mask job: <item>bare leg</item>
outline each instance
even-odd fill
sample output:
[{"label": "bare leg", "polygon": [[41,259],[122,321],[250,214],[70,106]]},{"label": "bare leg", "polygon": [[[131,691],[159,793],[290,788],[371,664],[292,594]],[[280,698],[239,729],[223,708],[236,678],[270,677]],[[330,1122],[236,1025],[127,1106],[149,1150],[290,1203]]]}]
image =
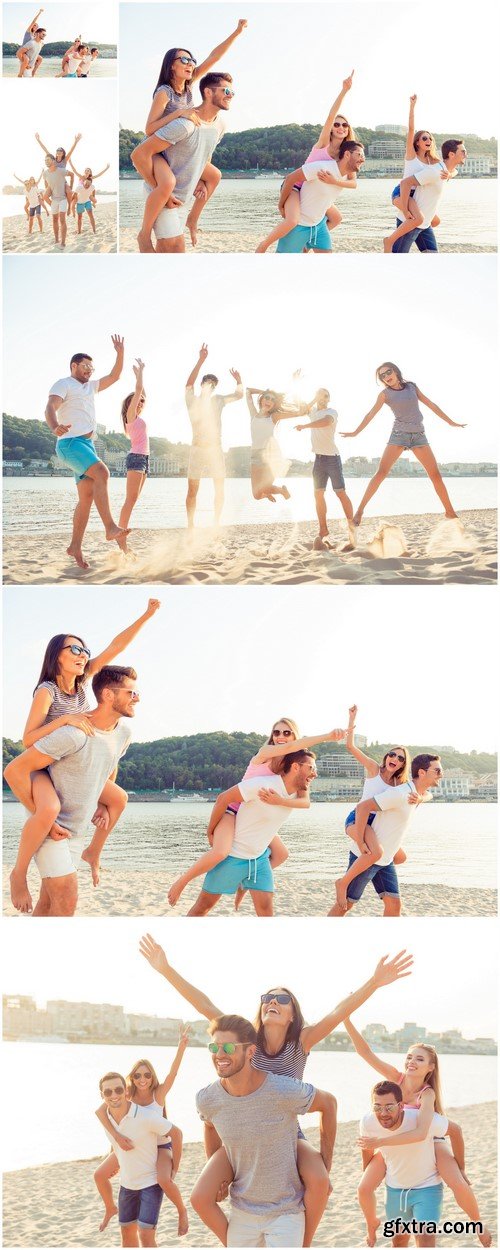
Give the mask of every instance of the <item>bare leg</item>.
[{"label": "bare leg", "polygon": [[193,880],[209,871],[226,858],[230,853],[234,838],[235,816],[226,812],[215,828],[211,848],[196,860],[194,864],[177,878],[169,889],[168,900],[171,906],[175,906],[187,885]]},{"label": "bare leg", "polygon": [[380,1224],[377,1213],[376,1191],[384,1179],[386,1171],[385,1163],[381,1154],[376,1153],[371,1160],[364,1172],[358,1188],[358,1200],[366,1222],[367,1228],[366,1244],[371,1247],[375,1246],[377,1230]]},{"label": "bare leg", "polygon": [[331,205],[328,210],[326,215],[327,227],[331,231],[342,223],[342,215],[335,205]]},{"label": "bare leg", "polygon": [[188,479],[188,487],[186,501],[187,520],[188,528],[193,528],[196,506],[197,496],[199,488],[199,480],[192,479]]},{"label": "bare leg", "polygon": [[88,209],[86,210],[92,229],[93,233],[96,234],[95,218],[94,217],[93,211]]},{"label": "bare leg", "polygon": [[57,244],[59,241],[59,214],[52,213],[52,221],[54,237]]},{"label": "bare leg", "polygon": [[62,246],[65,246],[67,231],[66,216],[64,212],[59,214],[59,226],[60,238],[59,240]]},{"label": "bare leg", "polygon": [[381,458],[378,470],[369,483],[364,494],[361,502],[354,516],[353,521],[355,526],[359,526],[366,506],[390,471],[393,466],[400,457],[404,450],[403,446],[393,445],[387,445]]},{"label": "bare leg", "polygon": [[108,808],[109,820],[106,828],[96,828],[90,844],[82,853],[82,860],[88,863],[91,869],[93,885],[98,886],[100,878],[100,855],[107,839],[123,813],[127,805],[128,799],[127,793],[114,782],[108,781],[103,790],[99,800]]},{"label": "bare leg", "polygon": [[173,1167],[172,1153],[167,1149],[162,1148],[157,1151],[157,1174],[158,1182],[166,1196],[175,1207],[179,1215],[178,1228],[178,1236],[186,1235],[189,1225],[188,1213],[182,1198],[181,1192],[172,1177]]},{"label": "bare leg", "polygon": [[117,1158],[113,1151],[99,1166],[94,1173],[94,1180],[99,1194],[104,1204],[105,1210],[104,1216],[99,1227],[100,1232],[104,1231],[112,1217],[117,1214],[117,1207],[115,1203],[111,1182],[111,1178],[118,1174],[119,1166]]},{"label": "bare leg", "polygon": [[220,894],[211,894],[203,890],[202,890],[193,906],[187,914],[189,916],[201,916],[205,915],[214,908],[220,898]]},{"label": "bare leg", "polygon": [[137,238],[141,252],[153,252],[151,233],[155,222],[160,213],[167,205],[174,191],[176,180],[166,160],[162,156],[156,155],[152,159],[153,173],[153,189],[148,196],[145,202],[142,226]]},{"label": "bare leg", "polygon": [[131,514],[142,490],[146,476],[143,472],[135,470],[128,470],[126,481],[126,498],[121,510],[119,521],[119,526],[123,529],[128,527],[130,520]]},{"label": "bare leg", "polygon": [[329,532],[327,522],[326,491],[324,490],[315,489],[314,493],[315,497],[315,504],[319,525],[319,537],[323,538],[328,536]]},{"label": "bare leg", "polygon": [[197,243],[197,229],[200,216],[206,204],[217,189],[221,180],[221,171],[209,163],[202,172],[201,179],[204,183],[206,187],[206,199],[196,197],[187,219],[186,224],[190,232],[192,245],[195,247]]},{"label": "bare leg", "polygon": [[111,514],[108,491],[109,470],[103,462],[99,461],[88,468],[85,475],[92,481],[94,489],[94,502],[104,526],[107,541],[116,541],[122,552],[127,550],[126,538],[128,531],[120,529],[115,523]]},{"label": "bare leg", "polygon": [[426,471],[435,490],[445,510],[445,516],[448,518],[456,518],[457,514],[453,508],[436,460],[434,454],[429,446],[415,447],[413,450],[414,454]]},{"label": "bare leg", "polygon": [[53,878],[43,878],[42,887],[40,898],[33,912],[33,916],[41,916],[62,917],[73,916],[76,908],[78,894],[77,873],[73,872],[64,876]]},{"label": "bare leg", "polygon": [[77,482],[78,501],[73,518],[73,526],[71,543],[67,550],[67,554],[73,558],[79,567],[83,569],[88,569],[89,565],[84,559],[82,549],[83,537],[87,526],[94,497],[94,490],[93,483],[85,476]]},{"label": "bare leg", "polygon": [[464,1176],[455,1157],[449,1151],[444,1143],[436,1141],[435,1146],[436,1163],[438,1172],[440,1176],[452,1191],[458,1205],[472,1221],[481,1224],[482,1232],[479,1236],[480,1244],[487,1247],[492,1245],[492,1237],[489,1230],[482,1220],[477,1201],[470,1185]]},{"label": "bare leg", "polygon": [[214,482],[214,522],[217,527],[220,523],[220,519],[224,503],[224,479],[216,479]]},{"label": "bare leg", "polygon": [[11,901],[16,909],[25,914],[32,911],[32,900],[27,884],[27,873],[32,857],[42,844],[57,820],[60,810],[60,803],[49,774],[41,771],[32,775],[32,793],[35,806],[35,813],[29,816],[22,830],[15,864],[10,876]]},{"label": "bare leg", "polygon": [[344,910],[347,905],[347,890],[352,881],[369,867],[376,863],[383,853],[382,848],[371,825],[366,825],[364,833],[364,842],[368,849],[367,853],[362,852],[344,875],[335,881],[335,885],[337,901]]},{"label": "bare leg", "polygon": [[[384,253],[390,253],[395,242],[412,230],[417,228],[422,224],[424,219],[413,197],[409,196],[407,210],[410,216],[403,221],[401,225],[388,236],[384,237],[383,246]],[[393,201],[394,207],[402,216],[404,212],[400,197],[396,197]]]},{"label": "bare leg", "polygon": [[78,213],[77,216],[77,234],[81,236],[82,226],[82,214]]},{"label": "bare leg", "polygon": [[273,229],[270,233],[256,248],[256,253],[262,253],[266,252],[273,242],[277,242],[280,238],[284,237],[294,229],[300,220],[300,196],[298,191],[292,190],[285,202],[284,209],[285,216]]},{"label": "bare leg", "polygon": [[273,916],[273,893],[250,889],[250,893],[254,907],[257,916],[262,917],[268,917]]},{"label": "bare leg", "polygon": [[354,901],[348,900],[347,907],[346,909],[341,908],[337,901],[335,903],[327,914],[328,916],[335,917],[339,918],[344,916],[351,910],[352,910],[355,904]]},{"label": "bare leg", "polygon": [[391,895],[385,895],[381,896],[383,901],[384,909],[383,915],[387,917],[396,917],[401,915],[401,900],[399,896]]},{"label": "bare leg", "polygon": [[223,1212],[217,1202],[217,1195],[222,1185],[229,1186],[233,1179],[233,1172],[224,1148],[220,1147],[212,1156],[205,1166],[199,1178],[191,1195],[191,1204],[201,1220],[215,1235],[223,1245],[227,1246],[227,1234],[228,1222]]},{"label": "bare leg", "polygon": [[309,1248],[312,1244],[314,1235],[324,1213],[331,1190],[330,1179],[320,1154],[302,1137],[297,1144],[297,1167],[304,1186],[305,1228],[303,1246]]},{"label": "bare leg", "polygon": [[121,1227],[121,1234],[122,1246],[128,1250],[133,1247],[139,1247],[139,1232],[137,1223],[132,1224]]}]

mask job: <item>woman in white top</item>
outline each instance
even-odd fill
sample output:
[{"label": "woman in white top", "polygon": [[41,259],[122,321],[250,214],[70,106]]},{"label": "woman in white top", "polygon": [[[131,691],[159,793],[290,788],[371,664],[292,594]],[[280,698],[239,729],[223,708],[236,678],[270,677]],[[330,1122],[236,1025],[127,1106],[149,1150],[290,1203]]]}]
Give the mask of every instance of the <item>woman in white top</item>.
[{"label": "woman in white top", "polygon": [[[399,217],[403,219],[402,224],[383,240],[383,249],[385,253],[391,252],[393,245],[399,238],[420,226],[424,219],[414,198],[414,192],[403,186],[404,180],[427,165],[441,164],[443,181],[447,179],[449,175],[437,151],[435,140],[430,131],[420,130],[415,133],[414,115],[417,96],[410,96],[410,107],[403,177],[403,181],[395,187],[392,193],[392,203]],[[435,216],[430,224],[434,228],[440,224],[440,218]]]},{"label": "woman in white top", "polygon": [[[355,723],[358,709],[354,704],[349,710],[349,719],[346,740],[347,749],[363,767],[367,775],[364,783],[361,800],[374,797],[389,787],[400,785],[409,780],[411,759],[406,747],[396,747],[385,754],[380,765],[356,746],[354,740]],[[376,862],[382,854],[382,848],[372,827],[376,812],[369,816],[360,848],[360,853],[356,861],[344,875],[335,881],[337,901],[343,909],[347,909],[347,889],[352,880]],[[346,835],[352,838],[355,821],[355,810],[349,813],[345,823]],[[406,853],[400,848],[394,857],[394,863],[399,864],[406,860]],[[418,801],[413,795],[409,795],[409,803]]]},{"label": "woman in white top", "polygon": [[[288,467],[274,436],[274,430],[277,423],[282,420],[304,415],[309,411],[309,405],[294,405],[284,404],[284,395],[268,389],[264,390],[248,387],[245,392],[251,419],[251,481],[253,497],[258,500],[266,498],[272,502],[276,502],[275,495],[281,495],[285,499],[290,499],[290,493],[286,486],[278,486],[274,480],[274,476],[285,476]],[[258,410],[254,402],[253,395],[258,395]]]},{"label": "woman in white top", "polygon": [[78,37],[66,51],[62,60],[61,73],[55,76],[58,78],[77,77],[77,71],[81,64],[86,51],[86,47]]},{"label": "woman in white top", "polygon": [[[68,163],[74,175],[79,179],[82,184],[89,179],[92,183],[106,173],[110,167],[109,162],[99,173],[94,173],[90,167],[86,167],[83,173],[77,171],[72,161],[68,158]],[[70,211],[74,217],[76,214],[76,205],[78,201],[78,196],[77,191],[71,193],[70,198]]]}]

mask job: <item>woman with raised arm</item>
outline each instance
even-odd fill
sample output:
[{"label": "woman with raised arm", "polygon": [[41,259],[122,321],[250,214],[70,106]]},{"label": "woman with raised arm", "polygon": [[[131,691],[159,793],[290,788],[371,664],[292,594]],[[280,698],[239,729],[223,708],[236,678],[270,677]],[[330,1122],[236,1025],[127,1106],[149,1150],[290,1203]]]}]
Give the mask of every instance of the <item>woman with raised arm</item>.
[{"label": "woman with raised arm", "polygon": [[[391,252],[395,242],[404,235],[417,228],[423,223],[424,218],[414,198],[414,191],[406,180],[428,165],[440,164],[442,169],[442,177],[445,181],[449,176],[444,163],[438,153],[434,137],[431,133],[424,130],[415,131],[415,108],[417,96],[413,94],[410,98],[410,106],[403,176],[402,182],[395,187],[392,193],[392,203],[397,215],[402,221],[395,231],[384,239],[383,248],[385,253]],[[430,224],[434,228],[440,224],[440,218],[435,215]]]},{"label": "woman with raised arm", "polygon": [[130,440],[131,449],[126,458],[126,498],[120,514],[119,526],[127,530],[133,509],[141,493],[149,471],[149,439],[147,425],[142,415],[146,401],[146,395],[143,386],[144,362],[138,357],[132,371],[136,380],[135,390],[125,398],[122,405],[121,414],[125,435]]},{"label": "woman with raised arm", "polygon": [[354,431],[340,433],[342,437],[356,437],[374,418],[386,403],[394,415],[394,422],[390,437],[375,474],[369,483],[353,519],[354,525],[359,526],[366,506],[404,451],[411,451],[424,468],[445,510],[445,517],[450,518],[458,517],[452,505],[435,457],[429,444],[424,430],[423,417],[419,404],[423,404],[447,424],[455,428],[465,428],[465,423],[457,423],[450,418],[431,400],[425,396],[414,382],[404,380],[400,368],[392,362],[385,361],[376,369],[376,378],[384,387],[374,405]]},{"label": "woman with raised arm", "polygon": [[[306,1026],[297,998],[286,987],[275,987],[262,995],[255,1023],[258,1034],[257,1052],[252,1062],[256,1068],[301,1080],[310,1051],[332,1032],[350,1013],[349,1003],[356,1001],[358,1007],[369,999],[376,990],[411,974],[413,958],[401,950],[390,962],[386,956],[378,963],[372,976],[358,989],[315,1024]],[[233,1179],[233,1173],[225,1151],[222,1146],[211,1158],[203,1170],[192,1196],[192,1204],[207,1226],[226,1244],[227,1221],[218,1204]],[[316,1229],[323,1214],[330,1190],[329,1178],[319,1153],[311,1147],[298,1127],[297,1166],[305,1189],[304,1200],[306,1223],[304,1246],[310,1246]],[[140,942],[140,951],[154,969],[161,975],[208,1021],[225,1014],[205,994],[187,981],[170,965],[162,949],[148,933]]]},{"label": "woman with raised arm", "polygon": [[[91,168],[87,167],[83,173],[77,171],[72,161],[68,158],[68,163],[73,173],[79,180],[79,184],[80,188],[90,180],[92,191],[94,181],[101,177],[111,168],[109,162],[102,170],[94,174]],[[70,209],[74,217],[76,214],[76,207],[78,203],[78,186],[77,190],[71,193],[70,198]]]},{"label": "woman with raised arm", "polygon": [[[434,1047],[425,1043],[417,1043],[409,1047],[402,1071],[378,1057],[347,1016],[344,1020],[344,1026],[358,1054],[384,1078],[400,1086],[405,1106],[418,1109],[419,1113],[415,1130],[398,1132],[379,1138],[360,1139],[359,1145],[371,1148],[410,1145],[426,1139],[435,1111],[443,1115],[438,1056]],[[459,1160],[450,1153],[442,1139],[434,1139],[437,1172],[452,1191],[459,1206],[473,1221],[479,1223],[483,1230],[478,1239],[483,1246],[491,1246],[491,1234],[482,1220],[475,1195],[466,1177],[462,1135],[459,1126],[448,1122],[461,1146]],[[361,1207],[366,1219],[368,1231],[368,1245],[374,1245],[378,1223],[376,1215],[376,1189],[385,1177],[385,1164],[381,1154],[375,1154],[364,1173],[358,1192]]]},{"label": "woman with raised arm", "polygon": [[[288,467],[274,434],[275,428],[279,421],[295,418],[309,413],[311,405],[301,404],[285,404],[284,395],[273,390],[247,387],[246,398],[251,420],[251,481],[253,497],[258,500],[266,498],[274,503],[277,494],[288,500],[291,494],[285,485],[278,486],[273,478],[285,476]],[[258,396],[257,408],[254,401],[254,395]]]}]

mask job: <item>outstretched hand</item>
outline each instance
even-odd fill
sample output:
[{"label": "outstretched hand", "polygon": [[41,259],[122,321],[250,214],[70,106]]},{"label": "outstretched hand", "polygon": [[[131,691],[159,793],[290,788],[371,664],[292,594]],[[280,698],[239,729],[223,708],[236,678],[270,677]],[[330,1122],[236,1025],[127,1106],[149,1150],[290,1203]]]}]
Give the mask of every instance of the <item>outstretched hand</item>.
[{"label": "outstretched hand", "polygon": [[232,368],[231,367],[230,372],[231,376],[234,378],[238,385],[241,385],[241,377],[240,373],[236,370]]},{"label": "outstretched hand", "polygon": [[149,598],[146,613],[148,616],[152,616],[160,609],[161,605],[161,601],[157,599]]},{"label": "outstretched hand", "polygon": [[118,335],[112,334],[111,337],[113,346],[117,354],[124,353],[124,338]]},{"label": "outstretched hand", "polygon": [[387,985],[397,980],[408,976],[412,974],[413,959],[412,955],[407,954],[406,950],[401,950],[392,960],[388,960],[388,956],[383,956],[375,968],[374,979],[378,986]]},{"label": "outstretched hand", "polygon": [[163,949],[153,938],[150,934],[146,934],[140,941],[139,948],[140,952],[147,960],[153,969],[163,975],[166,975],[166,972],[169,968],[168,960]]},{"label": "outstretched hand", "polygon": [[242,33],[244,29],[246,29],[248,23],[247,19],[239,19],[238,22],[237,28],[237,32],[238,34]]},{"label": "outstretched hand", "polygon": [[204,362],[208,355],[208,346],[206,343],[202,343],[199,353],[200,362]]},{"label": "outstretched hand", "polygon": [[350,74],[343,82],[343,90],[346,92],[350,90],[352,86],[353,78],[355,70],[353,69]]},{"label": "outstretched hand", "polygon": [[140,375],[141,378],[145,367],[145,363],[139,358],[137,358],[135,363],[132,368],[133,368],[133,373],[138,381]]}]

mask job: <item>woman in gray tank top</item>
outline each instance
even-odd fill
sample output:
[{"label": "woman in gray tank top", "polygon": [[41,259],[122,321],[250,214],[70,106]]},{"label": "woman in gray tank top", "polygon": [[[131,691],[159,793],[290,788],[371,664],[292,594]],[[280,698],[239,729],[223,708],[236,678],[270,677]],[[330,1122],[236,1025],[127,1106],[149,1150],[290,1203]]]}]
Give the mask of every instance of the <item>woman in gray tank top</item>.
[{"label": "woman in gray tank top", "polygon": [[355,525],[359,527],[366,506],[404,451],[411,450],[426,472],[444,508],[446,518],[457,518],[453,508],[436,460],[426,437],[419,402],[423,404],[449,425],[458,428],[465,428],[464,423],[457,423],[450,418],[432,401],[425,396],[413,382],[405,381],[398,366],[391,362],[385,362],[376,370],[376,377],[384,386],[374,405],[354,431],[340,433],[342,437],[355,437],[369,424],[386,403],[391,409],[394,416],[393,429],[377,470],[368,485],[353,520]]},{"label": "woman in gray tank top", "polygon": [[[388,961],[386,957],[378,963],[372,976],[360,987],[315,1024],[306,1026],[298,999],[286,987],[275,987],[263,994],[254,1023],[258,1040],[252,1064],[259,1069],[301,1080],[310,1050],[324,1039],[354,1010],[358,1008],[379,988],[409,974],[413,958],[405,954]],[[305,1246],[309,1246],[325,1209],[330,1190],[329,1177],[320,1154],[309,1144],[298,1127],[297,1167],[304,1186],[304,1204],[306,1216]],[[169,963],[163,949],[148,934],[140,943],[141,952],[155,970],[163,976],[200,1014],[210,1021],[225,1014],[205,994],[183,978]],[[211,1157],[196,1185],[197,1211],[200,1215],[200,1203],[205,1207],[209,1219],[202,1217],[210,1227],[209,1211],[225,1193],[234,1176],[225,1149],[221,1146]]]},{"label": "woman in gray tank top", "polygon": [[[90,708],[88,694],[90,679],[122,653],[160,606],[160,600],[150,599],[146,611],[135,621],[116,636],[100,654],[93,658],[87,646],[79,636],[59,634],[51,638],[47,646],[23,736],[24,749],[35,746],[54,731],[68,727],[80,729],[88,736],[95,734],[93,724],[88,715]],[[48,771],[43,770],[32,773],[32,794],[35,810],[23,827],[15,865],[10,877],[10,892],[14,907],[24,914],[32,911],[32,900],[27,884],[27,871],[33,856],[48,836],[56,840],[67,838],[69,833],[57,823],[60,803]],[[127,797],[115,782],[108,781],[102,791],[93,821],[96,827],[94,847],[90,844],[83,856],[90,865],[95,885],[100,850],[99,837],[105,837],[112,813],[117,807],[122,811]]]}]

